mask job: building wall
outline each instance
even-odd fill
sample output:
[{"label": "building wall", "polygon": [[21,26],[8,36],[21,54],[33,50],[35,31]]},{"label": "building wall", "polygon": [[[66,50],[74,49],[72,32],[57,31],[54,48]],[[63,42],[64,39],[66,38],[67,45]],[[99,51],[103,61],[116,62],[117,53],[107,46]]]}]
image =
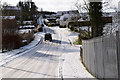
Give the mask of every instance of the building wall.
[{"label": "building wall", "polygon": [[3,19],[2,22],[2,51],[7,50],[11,50],[16,49],[22,46],[22,39],[20,35],[18,33],[18,28],[17,24],[16,19]]},{"label": "building wall", "polygon": [[[5,34],[12,34],[10,33],[15,34],[16,34],[18,29],[18,25],[17,24],[16,19],[3,19],[2,22],[2,32],[3,36]],[[8,26],[8,24],[9,24],[9,25]]]},{"label": "building wall", "polygon": [[21,9],[19,7],[13,6],[6,6],[8,7],[3,7],[2,12],[2,16],[16,16],[16,20],[17,19],[19,18],[21,13]]}]

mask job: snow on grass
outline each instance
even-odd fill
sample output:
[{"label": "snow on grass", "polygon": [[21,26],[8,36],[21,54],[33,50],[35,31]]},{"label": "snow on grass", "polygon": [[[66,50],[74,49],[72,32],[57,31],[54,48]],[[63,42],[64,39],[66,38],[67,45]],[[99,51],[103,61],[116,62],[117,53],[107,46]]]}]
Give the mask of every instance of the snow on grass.
[{"label": "snow on grass", "polygon": [[23,21],[23,24],[32,24],[32,21]]},{"label": "snow on grass", "polygon": [[3,19],[15,19],[15,16],[2,16]]},{"label": "snow on grass", "polygon": [[35,28],[35,26],[33,25],[25,25],[23,26],[19,26],[20,29],[29,28]]},{"label": "snow on grass", "polygon": [[80,46],[82,45],[76,46],[71,46],[69,40],[70,39],[73,43],[78,37],[79,33],[73,32],[66,28],[59,28],[57,27],[52,29],[56,30],[55,31],[59,33],[62,39],[61,40],[61,48],[60,48],[62,56],[58,59],[60,59],[59,66],[59,72],[60,70],[59,76],[63,77],[64,78],[94,78],[89,72],[88,73],[85,67],[84,67],[80,59]]},{"label": "snow on grass", "polygon": [[31,33],[32,29],[20,29],[19,32],[21,34],[25,33],[29,33],[29,30]]},{"label": "snow on grass", "polygon": [[62,35],[63,33],[65,37],[66,35],[69,41],[70,40],[72,43],[76,41],[78,38],[79,33],[71,31],[70,29],[66,28],[60,28],[59,32],[61,33],[62,31]]},{"label": "snow on grass", "polygon": [[89,74],[83,65],[80,60],[80,52],[79,48],[78,48],[71,46],[66,46],[66,50],[65,48],[66,51],[63,52],[67,52],[63,54],[62,57],[64,59],[63,64],[63,69],[62,67],[63,71],[63,77],[66,78],[95,78],[90,74]]}]

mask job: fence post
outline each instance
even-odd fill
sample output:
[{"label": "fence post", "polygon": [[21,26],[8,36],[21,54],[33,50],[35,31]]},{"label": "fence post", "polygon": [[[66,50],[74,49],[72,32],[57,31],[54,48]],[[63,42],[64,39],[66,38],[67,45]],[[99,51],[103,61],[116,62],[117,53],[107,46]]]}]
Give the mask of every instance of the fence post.
[{"label": "fence post", "polygon": [[119,35],[119,31],[116,31],[116,46],[117,52],[116,50],[117,54],[117,61],[118,73],[118,80],[120,80],[120,46]]}]

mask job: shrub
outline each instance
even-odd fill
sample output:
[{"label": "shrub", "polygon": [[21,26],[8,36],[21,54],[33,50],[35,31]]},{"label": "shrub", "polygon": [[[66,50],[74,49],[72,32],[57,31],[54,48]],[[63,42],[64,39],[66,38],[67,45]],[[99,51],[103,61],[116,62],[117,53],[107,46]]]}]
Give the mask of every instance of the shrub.
[{"label": "shrub", "polygon": [[35,29],[31,31],[34,33],[37,33],[39,31]]},{"label": "shrub", "polygon": [[78,42],[81,46],[82,44],[82,39],[81,35],[78,35]]},{"label": "shrub", "polygon": [[82,40],[86,40],[91,38],[91,37],[87,31],[80,31],[80,34],[78,36],[78,43],[81,44],[82,44]]},{"label": "shrub", "polygon": [[48,27],[53,26],[58,26],[60,24],[52,23],[48,23],[47,27],[48,25]]},{"label": "shrub", "polygon": [[42,32],[43,30],[43,28],[41,26],[39,29],[38,27],[38,32]]},{"label": "shrub", "polygon": [[74,31],[74,27],[72,25],[70,28],[71,31]]},{"label": "shrub", "polygon": [[34,38],[34,32],[32,31],[30,32],[29,30],[29,33],[26,33],[22,34],[22,38],[23,40],[27,40],[27,44],[31,42]]},{"label": "shrub", "polygon": [[82,21],[80,22],[69,22],[67,26],[68,28],[71,24],[71,26],[80,26],[78,27],[83,26],[90,26],[90,21]]},{"label": "shrub", "polygon": [[67,25],[68,29],[70,25],[70,22],[68,22]]},{"label": "shrub", "polygon": [[52,26],[52,24],[48,23],[48,26]]},{"label": "shrub", "polygon": [[16,34],[5,34],[3,35],[2,36],[2,49],[5,50],[3,49],[8,50],[16,49],[22,46],[22,37],[21,39],[20,35]]},{"label": "shrub", "polygon": [[74,27],[74,31],[77,32],[79,32],[79,28],[78,27]]}]

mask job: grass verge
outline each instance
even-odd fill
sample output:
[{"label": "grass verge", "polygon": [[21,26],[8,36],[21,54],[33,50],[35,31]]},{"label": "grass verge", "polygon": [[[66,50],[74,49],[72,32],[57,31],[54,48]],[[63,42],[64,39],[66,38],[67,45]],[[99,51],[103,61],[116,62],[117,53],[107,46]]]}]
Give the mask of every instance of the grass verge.
[{"label": "grass verge", "polygon": [[75,45],[82,45],[82,42],[81,42],[77,40],[76,41],[72,43]]}]

